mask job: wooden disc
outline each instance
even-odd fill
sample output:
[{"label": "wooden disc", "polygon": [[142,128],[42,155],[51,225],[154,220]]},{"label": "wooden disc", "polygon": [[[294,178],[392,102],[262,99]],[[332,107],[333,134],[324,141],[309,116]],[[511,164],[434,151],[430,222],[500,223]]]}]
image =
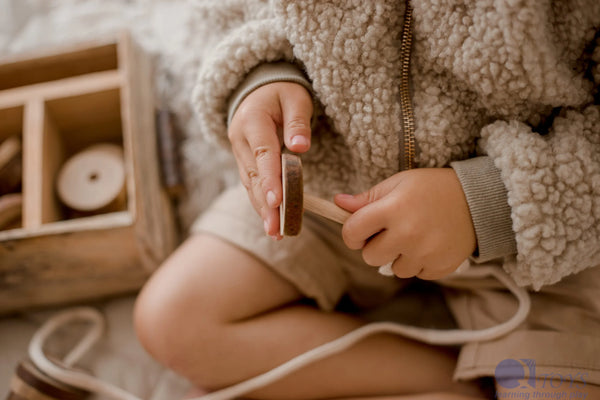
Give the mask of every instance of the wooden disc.
[{"label": "wooden disc", "polygon": [[280,234],[283,236],[295,236],[300,233],[302,224],[303,204],[303,182],[301,161],[298,156],[291,154],[282,154],[282,177],[283,199],[280,208]]},{"label": "wooden disc", "polygon": [[13,400],[49,400],[53,399],[68,400],[83,400],[89,396],[89,392],[81,390],[57,381],[41,372],[30,360],[25,360],[19,364],[12,378],[8,399]]},{"label": "wooden disc", "polygon": [[126,179],[123,158],[123,152],[119,146],[111,144],[98,144],[80,152],[69,158],[60,170],[57,181],[57,192],[60,199],[65,205],[72,209],[85,212],[112,211],[123,208],[125,199],[125,186]]}]

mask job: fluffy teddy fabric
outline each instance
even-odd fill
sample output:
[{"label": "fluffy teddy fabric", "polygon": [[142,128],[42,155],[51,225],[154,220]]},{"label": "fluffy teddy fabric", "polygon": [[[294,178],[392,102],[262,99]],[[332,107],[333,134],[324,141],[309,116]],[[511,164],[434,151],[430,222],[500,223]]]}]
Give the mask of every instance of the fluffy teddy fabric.
[{"label": "fluffy teddy fabric", "polygon": [[[506,187],[518,251],[515,261],[504,266],[520,285],[531,285],[536,289],[583,269],[600,264],[600,111],[593,98],[598,82],[597,53],[593,54],[600,21],[600,4],[596,0],[566,1],[540,1],[536,0],[476,1],[414,1],[414,43],[411,73],[419,167],[440,167],[475,156],[490,157]],[[261,63],[280,60],[298,64],[305,72],[324,111],[313,134],[313,148],[303,159],[309,187],[326,196],[340,190],[359,192],[397,172],[402,162],[399,146],[402,133],[398,90],[400,71],[399,42],[405,3],[396,0],[354,1],[229,1],[219,7],[212,1],[198,1],[198,8],[212,17],[217,35],[222,37],[202,66],[193,98],[204,132],[226,143],[227,100],[252,69]],[[224,18],[233,9],[238,12]]]}]

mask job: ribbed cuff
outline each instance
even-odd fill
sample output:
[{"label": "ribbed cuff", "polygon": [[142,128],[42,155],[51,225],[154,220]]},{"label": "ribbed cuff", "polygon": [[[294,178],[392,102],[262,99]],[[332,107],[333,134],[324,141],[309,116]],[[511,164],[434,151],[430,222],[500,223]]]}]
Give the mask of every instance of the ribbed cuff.
[{"label": "ribbed cuff", "polygon": [[296,65],[286,62],[279,62],[275,63],[268,63],[262,64],[251,71],[239,87],[233,93],[229,101],[228,116],[228,126],[234,114],[242,101],[254,90],[266,84],[277,82],[294,82],[304,86],[312,95],[312,86],[303,73]]},{"label": "ribbed cuff", "polygon": [[475,230],[478,246],[473,258],[476,262],[484,262],[496,258],[517,253],[515,234],[512,228],[511,210],[508,201],[507,191],[501,179],[500,171],[496,167],[490,157],[477,157],[470,159],[451,163],[451,166],[455,171],[462,185],[468,204]]}]

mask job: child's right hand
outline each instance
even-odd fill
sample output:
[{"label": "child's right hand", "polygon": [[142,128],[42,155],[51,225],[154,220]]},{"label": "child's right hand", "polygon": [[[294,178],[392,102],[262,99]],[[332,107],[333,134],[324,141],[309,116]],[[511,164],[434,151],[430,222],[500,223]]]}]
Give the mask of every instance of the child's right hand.
[{"label": "child's right hand", "polygon": [[250,199],[255,209],[264,221],[265,233],[279,240],[279,214],[277,210],[282,200],[281,171],[281,150],[282,142],[290,150],[299,154],[309,150],[311,137],[310,124],[313,111],[312,96],[302,85],[290,82],[276,82],[259,87],[248,95],[241,103],[233,116],[228,131],[228,135],[237,164],[241,180],[247,190]]}]

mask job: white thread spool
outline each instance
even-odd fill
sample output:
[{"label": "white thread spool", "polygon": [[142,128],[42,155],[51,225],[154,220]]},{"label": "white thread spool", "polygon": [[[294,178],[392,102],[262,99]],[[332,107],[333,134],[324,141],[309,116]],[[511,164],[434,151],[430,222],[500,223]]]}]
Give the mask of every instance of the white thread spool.
[{"label": "white thread spool", "polygon": [[87,213],[116,211],[124,208],[126,201],[125,169],[123,159],[123,152],[120,146],[113,144],[103,143],[91,146],[69,158],[59,172],[57,180],[57,193],[60,199],[65,205],[74,210]]}]

